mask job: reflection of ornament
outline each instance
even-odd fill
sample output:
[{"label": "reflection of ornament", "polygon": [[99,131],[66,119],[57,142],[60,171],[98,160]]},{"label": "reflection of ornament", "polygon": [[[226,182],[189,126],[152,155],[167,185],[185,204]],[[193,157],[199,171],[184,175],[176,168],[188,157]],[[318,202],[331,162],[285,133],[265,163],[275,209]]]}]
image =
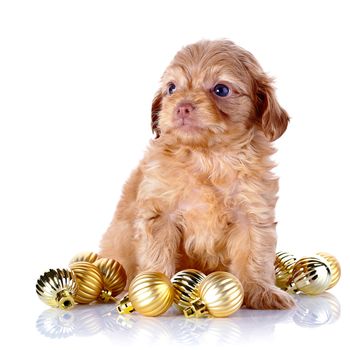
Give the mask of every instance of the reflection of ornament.
[{"label": "reflection of ornament", "polygon": [[194,269],[183,270],[178,272],[172,277],[171,281],[174,287],[175,294],[174,298],[174,302],[178,308],[182,311],[187,307],[189,307],[192,301],[199,298],[198,289],[198,285],[202,282],[206,275],[199,271]]},{"label": "reflection of ornament", "polygon": [[124,289],[126,282],[127,278],[126,273],[122,265],[118,262],[112,259],[106,258],[101,258],[94,262],[94,265],[99,269],[102,274],[103,278],[103,289],[101,293],[100,298],[102,301],[107,302],[111,299],[115,301],[114,297],[121,293]]},{"label": "reflection of ornament", "polygon": [[327,292],[318,296],[314,296],[298,295],[295,297],[297,308],[294,313],[293,318],[294,322],[300,326],[305,327],[315,327],[335,322],[339,318],[340,314],[340,306],[339,302],[336,297],[331,294]]},{"label": "reflection of ornament", "polygon": [[159,272],[144,272],[137,275],[130,283],[128,296],[125,297],[118,303],[117,308],[118,312],[123,314],[132,312],[134,310],[146,316],[157,316],[163,313],[169,309],[173,302],[174,296],[174,290],[170,280],[167,276]]},{"label": "reflection of ornament", "polygon": [[105,304],[98,307],[92,307],[89,305],[79,305],[71,312],[67,312],[57,309],[50,309],[46,310],[40,314],[37,320],[36,325],[39,332],[47,337],[54,338],[64,338],[75,335],[76,336],[91,336],[101,331],[105,332],[106,331],[113,332],[118,331],[122,328],[118,324],[113,306],[109,304]]},{"label": "reflection of ornament", "polygon": [[76,262],[70,265],[71,270],[75,273],[77,279],[78,287],[78,291],[74,299],[78,303],[83,304],[87,304],[95,300],[100,296],[103,286],[103,279],[102,275],[100,271],[94,264],[87,262],[82,261],[80,262]]},{"label": "reflection of ornament", "polygon": [[98,254],[97,254],[93,252],[81,252],[77,254],[71,259],[71,260],[69,264],[71,264],[75,262],[79,262],[83,261],[93,263],[99,258]]},{"label": "reflection of ornament", "polygon": [[198,288],[199,295],[199,299],[191,303],[192,305],[184,310],[185,317],[200,317],[206,315],[208,311],[213,317],[226,317],[237,311],[242,306],[244,294],[243,288],[239,280],[235,276],[230,273],[221,271],[217,271],[210,274],[201,282]]},{"label": "reflection of ornament", "polygon": [[275,265],[274,263],[275,269],[276,285],[280,288],[284,290],[287,290],[289,285],[289,281],[292,273],[293,267],[296,261],[296,257],[293,255],[287,252],[279,252],[276,254]]},{"label": "reflection of ornament", "polygon": [[39,332],[47,337],[52,338],[65,338],[73,335],[75,331],[75,318],[73,312],[65,312],[61,310],[57,309],[47,309],[39,315],[38,320],[37,318],[36,326]]},{"label": "reflection of ornament", "polygon": [[176,339],[176,344],[182,345],[186,345],[191,346],[206,343],[206,338],[211,340],[211,335],[213,334],[208,334],[208,330],[210,326],[210,321],[214,321],[211,319],[202,319],[201,322],[197,322],[197,320],[192,318],[176,317],[172,317],[169,321],[169,326],[173,339]]},{"label": "reflection of ornament", "polygon": [[331,273],[330,268],[326,260],[320,257],[305,257],[298,260],[295,264],[293,268],[290,284],[289,290],[297,293],[301,292],[305,294],[316,295],[320,294],[326,290],[329,286],[331,279]]},{"label": "reflection of ornament", "polygon": [[40,277],[37,281],[36,287],[36,291],[40,299],[45,303],[50,306],[54,307],[58,307],[64,310],[70,310],[74,305],[74,299],[78,289],[77,283],[76,276],[70,271],[66,269],[59,269],[55,270],[51,269],[49,271],[40,276]]},{"label": "reflection of ornament", "polygon": [[75,321],[74,336],[84,336],[82,337],[91,336],[98,333],[102,330],[102,326],[101,317],[99,317],[99,307],[92,307],[89,305],[78,305],[74,311]]},{"label": "reflection of ornament", "polygon": [[341,274],[341,269],[340,264],[336,258],[332,255],[325,252],[320,252],[316,255],[322,257],[327,261],[330,266],[331,274],[331,281],[329,287],[326,289],[330,289],[334,287],[338,282],[340,278]]}]

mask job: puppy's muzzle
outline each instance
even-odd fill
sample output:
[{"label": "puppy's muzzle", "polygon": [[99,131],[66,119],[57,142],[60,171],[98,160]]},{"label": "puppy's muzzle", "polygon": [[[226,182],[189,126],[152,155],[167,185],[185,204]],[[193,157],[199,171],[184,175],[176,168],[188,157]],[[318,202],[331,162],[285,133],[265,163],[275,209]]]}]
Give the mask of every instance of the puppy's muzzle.
[{"label": "puppy's muzzle", "polygon": [[177,119],[183,121],[183,122],[188,119],[191,118],[193,112],[195,108],[191,103],[185,102],[177,105],[176,109],[175,107],[174,115],[175,119]]}]

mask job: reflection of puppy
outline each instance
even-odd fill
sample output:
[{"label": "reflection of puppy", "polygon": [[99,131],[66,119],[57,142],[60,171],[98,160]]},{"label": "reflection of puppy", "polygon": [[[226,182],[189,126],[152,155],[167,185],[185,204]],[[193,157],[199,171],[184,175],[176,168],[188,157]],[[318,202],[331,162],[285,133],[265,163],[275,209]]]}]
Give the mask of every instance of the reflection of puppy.
[{"label": "reflection of puppy", "polygon": [[121,262],[127,270],[129,281],[137,272],[148,270],[165,272],[169,277],[182,268],[196,268],[206,273],[217,270],[226,270],[236,275],[241,281],[245,290],[245,305],[254,308],[287,308],[293,306],[293,299],[274,285],[274,264],[276,240],[274,211],[279,180],[270,172],[274,165],[270,158],[274,151],[271,142],[281,136],[286,129],[289,117],[277,102],[271,82],[252,55],[229,41],[202,41],[186,47],[179,52],[163,75],[161,87],[154,99],[152,109],[152,127],[158,138],[151,142],[147,153],[125,186],[123,195],[111,225],[101,241],[101,255],[114,258]]}]

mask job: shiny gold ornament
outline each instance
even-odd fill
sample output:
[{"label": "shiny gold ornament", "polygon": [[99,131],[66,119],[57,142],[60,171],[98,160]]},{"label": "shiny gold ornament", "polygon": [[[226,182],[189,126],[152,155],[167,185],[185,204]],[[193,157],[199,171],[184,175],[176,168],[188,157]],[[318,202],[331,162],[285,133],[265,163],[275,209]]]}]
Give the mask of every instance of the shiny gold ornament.
[{"label": "shiny gold ornament", "polygon": [[102,274],[103,278],[103,288],[101,292],[100,299],[105,302],[111,300],[115,301],[114,297],[121,293],[124,289],[126,284],[127,278],[126,273],[123,267],[120,263],[113,259],[105,258],[101,258],[94,262],[94,265],[99,269]]},{"label": "shiny gold ornament", "polygon": [[276,254],[275,265],[274,263],[275,269],[276,285],[280,288],[284,290],[288,290],[289,284],[291,278],[293,267],[296,261],[297,260],[295,256],[287,252],[279,252]]},{"label": "shiny gold ornament", "polygon": [[103,286],[103,277],[99,269],[94,264],[83,261],[79,261],[81,262],[76,262],[70,265],[70,269],[75,273],[77,279],[78,287],[78,291],[75,296],[75,301],[80,304],[87,304],[95,300],[100,296]]},{"label": "shiny gold ornament", "polygon": [[71,260],[69,264],[71,264],[75,262],[79,262],[83,261],[93,263],[97,260],[99,259],[99,257],[97,253],[91,252],[81,252],[77,254],[76,254]]},{"label": "shiny gold ornament", "polygon": [[49,271],[44,273],[37,281],[36,287],[36,291],[39,297],[42,301],[48,305],[53,307],[57,307],[64,310],[68,310],[75,306],[74,298],[77,292],[78,287],[76,277],[73,272],[66,269],[50,269]]},{"label": "shiny gold ornament", "polygon": [[330,289],[334,287],[338,282],[341,276],[341,269],[339,261],[332,255],[328,253],[324,252],[320,252],[315,255],[323,257],[328,263],[330,265],[331,275],[331,281],[329,287],[326,289]]},{"label": "shiny gold ornament", "polygon": [[122,313],[130,313],[134,309],[138,312],[146,316],[157,316],[167,311],[173,303],[174,295],[174,290],[171,282],[167,276],[159,272],[144,272],[137,275],[130,283],[128,296],[118,303],[117,308],[118,312]]},{"label": "shiny gold ornament", "polygon": [[184,313],[186,317],[200,317],[205,316],[208,311],[213,317],[226,317],[234,313],[239,310],[243,302],[244,292],[242,285],[238,279],[233,274],[226,272],[218,271],[210,274],[201,282],[198,288],[199,295],[199,299],[192,303],[191,307],[185,309]]},{"label": "shiny gold ornament", "polygon": [[180,311],[182,311],[186,308],[191,306],[191,302],[199,298],[198,289],[198,285],[203,281],[206,276],[205,274],[197,270],[193,269],[187,269],[178,272],[172,277],[171,281],[174,287],[175,294],[174,298],[174,302]]},{"label": "shiny gold ornament", "polygon": [[290,284],[289,290],[297,293],[301,292],[305,294],[313,295],[317,295],[322,293],[329,287],[331,280],[331,271],[329,265],[326,260],[321,257],[305,257],[298,260],[295,264],[293,268]]}]

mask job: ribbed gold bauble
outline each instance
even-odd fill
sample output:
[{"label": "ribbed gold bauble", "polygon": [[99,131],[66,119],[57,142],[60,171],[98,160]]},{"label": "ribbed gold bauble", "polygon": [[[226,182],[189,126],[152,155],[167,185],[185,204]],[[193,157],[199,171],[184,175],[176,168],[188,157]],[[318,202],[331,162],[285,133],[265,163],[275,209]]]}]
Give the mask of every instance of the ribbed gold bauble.
[{"label": "ribbed gold bauble", "polygon": [[276,285],[280,288],[284,290],[288,290],[289,283],[292,273],[293,267],[296,261],[297,260],[295,256],[287,252],[278,252],[277,254],[276,252],[276,257],[274,265],[275,267]]},{"label": "ribbed gold bauble", "polygon": [[193,269],[187,269],[178,272],[172,277],[171,281],[174,287],[175,294],[174,298],[174,302],[180,311],[182,311],[186,308],[190,306],[192,301],[193,301],[199,297],[198,290],[198,285],[203,281],[206,276],[205,274],[197,270]]},{"label": "ribbed gold bauble", "polygon": [[93,263],[99,258],[98,254],[93,252],[81,252],[77,254],[76,254],[71,260],[69,264],[71,264],[75,262],[79,262],[83,261]]},{"label": "ribbed gold bauble", "polygon": [[291,290],[297,293],[300,292],[311,295],[316,295],[320,294],[326,290],[329,286],[331,281],[331,271],[329,265],[326,260],[321,257],[305,257],[298,260],[295,264],[293,268],[291,281],[289,290]]},{"label": "ribbed gold bauble", "polygon": [[126,273],[123,267],[120,263],[113,259],[105,258],[101,258],[94,262],[94,265],[99,269],[102,274],[103,278],[103,289],[101,293],[100,299],[103,301],[108,302],[112,296],[112,299],[123,291],[125,287],[127,279]]},{"label": "ribbed gold bauble", "polygon": [[199,286],[199,295],[206,305],[210,314],[216,317],[226,317],[237,311],[241,306],[243,302],[244,293],[242,284],[240,282],[235,276],[227,272],[217,271],[209,274]]},{"label": "ribbed gold bauble", "polygon": [[39,297],[42,301],[48,305],[53,307],[57,307],[64,310],[68,310],[74,307],[74,298],[77,292],[78,287],[76,277],[73,272],[66,269],[50,269],[49,271],[44,273],[37,281],[36,287],[36,291]]},{"label": "ribbed gold bauble", "polygon": [[118,303],[117,308],[118,312],[123,313],[128,313],[133,311],[133,309],[146,316],[157,316],[167,311],[173,303],[174,295],[174,290],[170,279],[162,273],[158,272],[142,272],[135,277],[130,283],[128,296],[123,299],[124,306],[122,308]]},{"label": "ribbed gold bauble", "polygon": [[103,277],[98,267],[91,263],[84,261],[79,261],[81,262],[76,262],[70,265],[70,269],[75,273],[77,279],[78,287],[78,291],[75,297],[75,301],[80,304],[87,304],[95,300],[100,296],[103,286]]},{"label": "ribbed gold bauble", "polygon": [[331,281],[329,287],[326,289],[330,289],[334,287],[338,282],[341,276],[341,269],[339,261],[332,255],[328,253],[324,252],[320,252],[315,255],[323,257],[329,264],[331,272]]},{"label": "ribbed gold bauble", "polygon": [[218,271],[210,274],[201,282],[198,288],[199,294],[199,298],[197,301],[193,302],[191,308],[187,308],[183,311],[186,317],[200,317],[205,314],[205,308],[213,317],[226,317],[234,313],[239,310],[243,302],[244,292],[242,285],[238,279],[233,274],[226,272]]}]

